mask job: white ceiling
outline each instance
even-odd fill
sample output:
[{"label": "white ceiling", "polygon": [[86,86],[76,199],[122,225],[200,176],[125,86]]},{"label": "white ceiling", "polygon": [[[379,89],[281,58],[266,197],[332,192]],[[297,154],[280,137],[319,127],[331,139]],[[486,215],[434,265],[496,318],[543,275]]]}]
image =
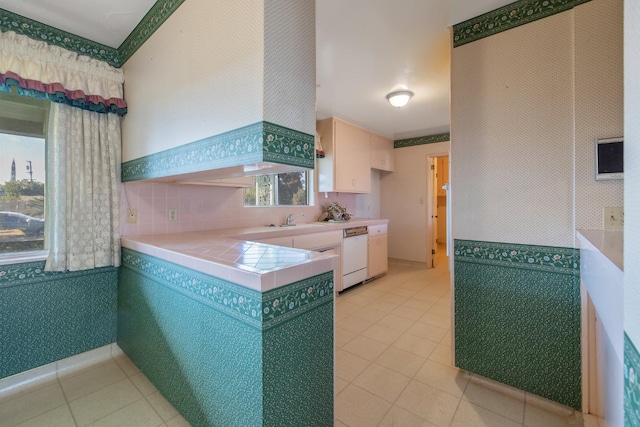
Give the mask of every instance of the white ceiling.
[{"label": "white ceiling", "polygon": [[[316,0],[317,42],[317,118],[335,116],[395,139],[420,136],[449,131],[449,80],[450,26],[510,3],[514,0]],[[156,0],[0,0],[0,7],[60,29],[115,48],[121,44]],[[386,93],[403,86],[416,93],[408,105],[398,110],[385,100]]]}]

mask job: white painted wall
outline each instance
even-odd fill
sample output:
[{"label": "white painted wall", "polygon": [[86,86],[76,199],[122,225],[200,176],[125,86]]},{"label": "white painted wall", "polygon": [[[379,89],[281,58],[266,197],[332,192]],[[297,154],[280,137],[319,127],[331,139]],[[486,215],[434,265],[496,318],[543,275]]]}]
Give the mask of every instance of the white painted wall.
[{"label": "white painted wall", "polygon": [[575,228],[602,229],[602,208],[608,206],[623,206],[623,183],[619,181],[602,182],[594,180],[594,139],[618,136],[623,134],[622,35],[622,3],[618,0],[593,0],[568,11],[453,49],[452,57],[452,140],[453,231],[454,238],[554,246],[576,246]]},{"label": "white painted wall", "polygon": [[452,156],[451,179],[452,191],[453,237],[458,239],[556,246],[574,246],[573,198],[573,14],[569,11],[527,24],[453,49],[452,56],[452,116],[451,120]]},{"label": "white painted wall", "polygon": [[[315,38],[315,0],[269,0],[265,2],[264,47],[264,89],[263,114],[264,120],[312,135],[316,134],[316,61]],[[243,1],[238,3],[258,3],[254,0],[250,2]]]},{"label": "white painted wall", "polygon": [[574,8],[575,62],[575,202],[576,228],[598,230],[603,228],[602,208],[609,206],[623,206],[623,194],[624,184],[623,180],[607,181],[595,181],[594,176],[594,139],[622,136],[624,123],[623,102],[623,4],[618,0],[596,0]]},{"label": "white painted wall", "polygon": [[264,120],[313,135],[315,130],[315,1],[280,0],[260,1],[190,0],[182,4],[124,65],[126,99],[130,108],[122,123],[123,144],[122,159],[127,161],[208,137]]},{"label": "white painted wall", "polygon": [[122,160],[127,161],[244,126],[262,120],[264,60],[263,56],[264,14],[262,2],[237,2],[202,0],[190,0],[183,3],[122,67],[125,74],[125,93],[129,112],[122,122],[122,137],[123,141]]},{"label": "white painted wall", "polygon": [[427,197],[428,173],[428,155],[443,154],[449,154],[450,142],[437,143],[395,149],[395,172],[381,175],[380,184],[380,217],[389,219],[388,231],[389,235],[389,258],[420,262],[427,262],[427,210],[429,201]]},{"label": "white painted wall", "polygon": [[640,193],[638,189],[640,185],[640,119],[640,77],[640,21],[640,3],[636,0],[625,0],[624,5],[624,37],[625,45],[624,56],[625,132],[625,181],[624,270],[624,318],[625,330],[638,349],[640,345],[640,280]]}]

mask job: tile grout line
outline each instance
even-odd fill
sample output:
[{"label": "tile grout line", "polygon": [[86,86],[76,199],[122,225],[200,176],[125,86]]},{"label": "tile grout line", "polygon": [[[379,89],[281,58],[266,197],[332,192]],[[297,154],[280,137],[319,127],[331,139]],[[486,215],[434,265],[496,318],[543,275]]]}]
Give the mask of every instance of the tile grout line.
[{"label": "tile grout line", "polygon": [[[412,297],[406,297],[404,295],[394,294],[392,290],[381,293],[379,297],[375,299],[371,302],[364,306],[358,308],[356,312],[362,310],[366,308],[371,304],[376,301],[383,300],[387,294],[392,294],[399,297],[405,297],[403,302],[398,304],[391,312],[385,312],[385,316],[373,323],[370,327],[359,333],[354,336],[353,338],[343,345],[342,350],[354,355],[360,357],[360,356],[346,350],[344,348],[347,344],[355,339],[360,336],[373,340],[386,346],[385,351],[394,346],[393,343],[397,342],[403,335],[407,334],[430,341],[436,345],[436,349],[440,344],[440,343],[446,334],[442,337],[440,341],[436,342],[431,340],[427,338],[417,336],[412,334],[408,332],[415,324],[420,323],[419,321],[425,314],[430,312],[431,308],[436,304],[432,304],[426,311],[419,310],[422,312],[422,315],[416,319],[408,319],[393,313],[396,310],[409,300]],[[401,333],[393,342],[389,344],[379,341],[375,339],[364,336],[363,333],[367,330],[376,325],[386,327],[392,329]],[[385,412],[378,424],[379,425],[392,410],[396,406],[401,409],[404,410],[425,421],[421,416],[401,407],[396,405],[398,399],[404,392],[412,381],[416,381],[427,386],[439,391],[442,391],[427,384],[425,384],[415,378],[415,373],[412,377],[408,377],[409,381],[398,395],[392,403],[381,397],[381,399],[391,404],[390,408]],[[381,324],[378,322],[389,315],[393,315],[404,320],[411,321],[411,325],[403,330],[392,328],[388,326]],[[370,394],[379,398],[376,394],[372,393],[365,389],[364,389],[353,382],[365,372],[370,366],[374,365],[382,367],[405,377],[405,375],[396,371],[392,369],[386,368],[384,366],[376,364],[375,360],[373,361],[369,361],[369,363],[359,375],[355,377],[353,381],[348,382],[348,384],[358,388]],[[425,358],[420,367],[416,372],[416,375],[429,358],[430,355]],[[456,412],[462,398],[460,396],[456,410],[453,414]],[[407,278],[408,279],[401,283],[399,286],[413,279]],[[449,365],[444,365],[436,361],[432,362],[445,366]],[[419,357],[421,356],[406,352],[414,356]],[[396,347],[393,347],[397,350],[404,351]],[[464,389],[468,386],[468,379]],[[418,291],[413,294],[414,296],[420,291]],[[439,297],[439,301],[440,299],[443,297]],[[367,318],[362,320],[368,320]],[[436,350],[434,349],[431,353]],[[445,392],[443,393],[450,394]],[[457,396],[453,396],[454,398]]]},{"label": "tile grout line", "polygon": [[456,408],[453,412],[452,418],[451,419],[449,423],[449,426],[451,426],[459,409],[465,393],[469,383],[469,379],[467,379],[467,382],[461,395],[456,406]]},{"label": "tile grout line", "polygon": [[70,405],[70,402],[60,380],[59,373],[56,369],[56,381],[57,381],[62,393],[65,400],[65,403],[73,420],[76,427],[80,426],[79,425],[78,421]]}]

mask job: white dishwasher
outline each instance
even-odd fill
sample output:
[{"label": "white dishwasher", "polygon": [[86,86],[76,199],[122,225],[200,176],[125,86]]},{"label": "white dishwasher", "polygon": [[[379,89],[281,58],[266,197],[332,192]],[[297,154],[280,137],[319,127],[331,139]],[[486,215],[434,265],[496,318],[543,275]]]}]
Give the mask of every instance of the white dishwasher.
[{"label": "white dishwasher", "polygon": [[343,281],[342,285],[344,290],[351,286],[365,281],[367,276],[367,261],[368,239],[368,230],[366,226],[358,226],[360,227],[346,228],[343,232],[343,246],[342,263]]}]

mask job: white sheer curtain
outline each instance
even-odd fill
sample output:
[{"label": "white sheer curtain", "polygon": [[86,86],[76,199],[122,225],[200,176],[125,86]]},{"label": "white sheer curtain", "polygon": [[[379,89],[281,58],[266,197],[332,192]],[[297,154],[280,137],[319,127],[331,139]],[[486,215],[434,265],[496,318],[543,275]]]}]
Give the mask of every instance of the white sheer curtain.
[{"label": "white sheer curtain", "polygon": [[52,104],[49,122],[47,180],[47,217],[49,253],[45,269],[50,271],[81,270],[99,267],[120,265],[119,185],[121,156],[120,117],[114,114],[102,114],[88,111],[62,104]]},{"label": "white sheer curtain", "polygon": [[104,62],[9,31],[0,33],[0,90],[7,91],[14,89],[21,95],[43,97],[53,100],[50,116],[47,143],[47,185],[46,205],[47,242],[49,253],[45,269],[50,271],[81,270],[99,267],[120,265],[119,194],[121,147],[120,115],[126,114],[126,104],[123,98],[124,72]]}]

